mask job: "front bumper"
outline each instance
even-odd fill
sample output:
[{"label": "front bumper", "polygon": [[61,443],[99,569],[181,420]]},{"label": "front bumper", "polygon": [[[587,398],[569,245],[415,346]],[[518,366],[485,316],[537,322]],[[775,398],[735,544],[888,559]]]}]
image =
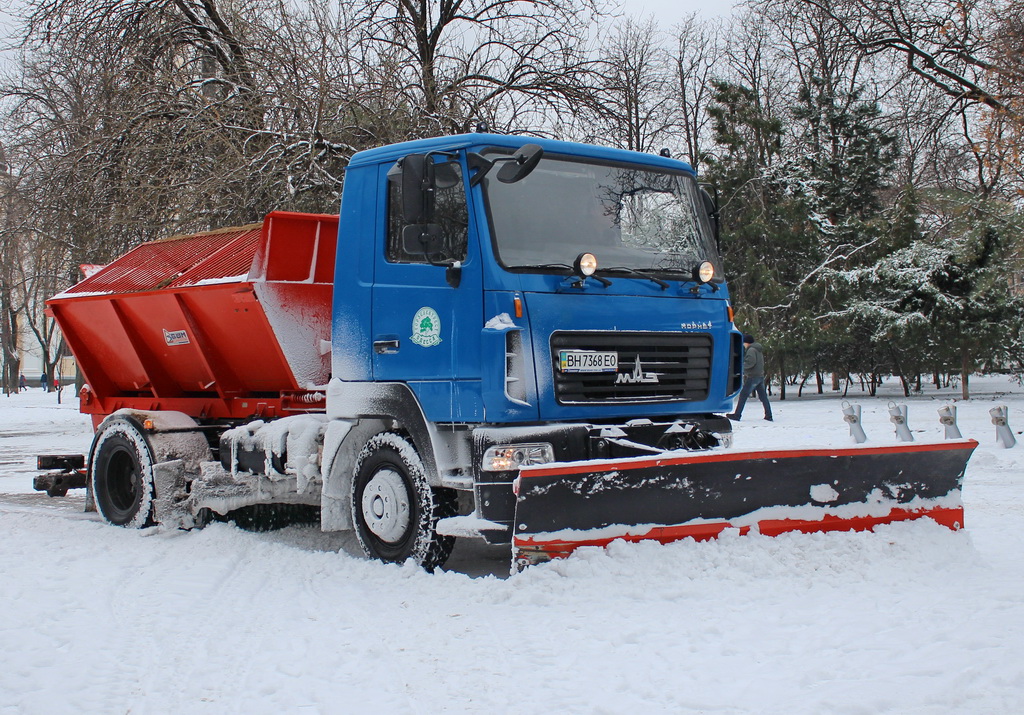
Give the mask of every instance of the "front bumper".
[{"label": "front bumper", "polygon": [[[527,426],[493,426],[476,428],[473,433],[473,464],[480,465],[484,454],[491,446],[544,442],[551,443],[557,463],[656,455],[673,450],[701,451],[720,445],[731,445],[731,424],[727,418],[716,415],[706,415],[670,421],[632,420],[624,424],[590,424],[574,423]],[[502,526],[502,530],[495,529],[482,532],[489,543],[507,543],[511,541],[511,526],[515,517],[516,499],[512,485],[520,471],[481,471],[478,466],[474,475],[475,512],[478,517]]]}]

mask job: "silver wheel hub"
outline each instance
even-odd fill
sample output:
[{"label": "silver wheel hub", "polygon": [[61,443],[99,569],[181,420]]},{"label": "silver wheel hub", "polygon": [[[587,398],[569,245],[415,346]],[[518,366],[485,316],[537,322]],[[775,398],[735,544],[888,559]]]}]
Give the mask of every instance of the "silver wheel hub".
[{"label": "silver wheel hub", "polygon": [[385,542],[394,543],[400,540],[405,533],[411,521],[411,512],[410,501],[404,480],[400,474],[389,468],[383,468],[375,473],[364,489],[361,502],[361,512],[368,529],[378,538]]}]

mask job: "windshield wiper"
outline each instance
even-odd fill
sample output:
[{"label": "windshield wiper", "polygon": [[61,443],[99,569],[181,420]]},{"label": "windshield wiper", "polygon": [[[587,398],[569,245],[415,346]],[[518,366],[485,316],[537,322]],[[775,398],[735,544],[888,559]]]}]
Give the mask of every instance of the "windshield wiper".
[{"label": "windshield wiper", "polygon": [[564,269],[573,272],[573,266],[563,263],[545,263],[543,264],[515,265],[511,268],[520,269],[536,269],[540,270],[547,269]]},{"label": "windshield wiper", "polygon": [[671,284],[654,276],[632,268],[624,266],[614,266],[616,267],[600,268],[597,272],[606,273],[625,272],[653,282],[660,286],[662,290],[667,290]]},{"label": "windshield wiper", "polygon": [[[564,269],[568,270],[570,274],[569,279],[576,278],[577,284],[582,285],[588,277],[577,275],[574,267],[563,263],[548,263],[546,264],[518,265],[514,268],[521,269],[534,269],[538,270],[559,269]],[[590,277],[599,282],[606,287],[611,285],[611,281],[595,274]]]}]

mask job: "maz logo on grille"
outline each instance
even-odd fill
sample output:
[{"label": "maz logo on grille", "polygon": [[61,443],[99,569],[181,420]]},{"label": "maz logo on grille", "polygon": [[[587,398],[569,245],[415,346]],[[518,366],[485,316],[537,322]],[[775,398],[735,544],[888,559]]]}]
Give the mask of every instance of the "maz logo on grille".
[{"label": "maz logo on grille", "polygon": [[657,374],[652,372],[644,373],[642,367],[639,355],[637,355],[632,373],[619,373],[616,377],[615,384],[652,383],[658,383],[659,379]]},{"label": "maz logo on grille", "polygon": [[[701,332],[610,331],[556,331],[550,335],[550,364],[555,398],[560,405],[661,403],[706,400],[709,394],[714,343],[710,334]],[[566,371],[561,364],[561,352],[578,353],[587,352],[601,354],[604,370]]]}]

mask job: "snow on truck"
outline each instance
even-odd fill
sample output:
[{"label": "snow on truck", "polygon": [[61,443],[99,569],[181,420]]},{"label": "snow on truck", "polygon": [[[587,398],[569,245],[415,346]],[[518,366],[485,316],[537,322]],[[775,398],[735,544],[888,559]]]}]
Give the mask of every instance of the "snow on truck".
[{"label": "snow on truck", "polygon": [[[964,522],[959,488],[975,441],[836,449],[741,451],[732,449],[728,412],[742,380],[742,349],[719,256],[716,204],[687,163],[670,158],[582,144],[474,133],[404,143],[356,153],[346,171],[340,216],[273,212],[260,224],[158,240],[140,246],[47,302],[88,383],[80,391],[81,410],[92,415],[96,433],[84,468],[88,499],[111,524],[138,528],[160,523],[185,528],[256,505],[303,505],[318,509],[324,531],[354,529],[366,555],[386,561],[413,559],[429,570],[445,562],[458,535],[511,544],[518,567],[612,540],[711,538],[728,528],[765,533],[870,528],[876,524],[927,516],[954,529]],[[72,458],[59,457],[43,465],[75,468]]]}]

